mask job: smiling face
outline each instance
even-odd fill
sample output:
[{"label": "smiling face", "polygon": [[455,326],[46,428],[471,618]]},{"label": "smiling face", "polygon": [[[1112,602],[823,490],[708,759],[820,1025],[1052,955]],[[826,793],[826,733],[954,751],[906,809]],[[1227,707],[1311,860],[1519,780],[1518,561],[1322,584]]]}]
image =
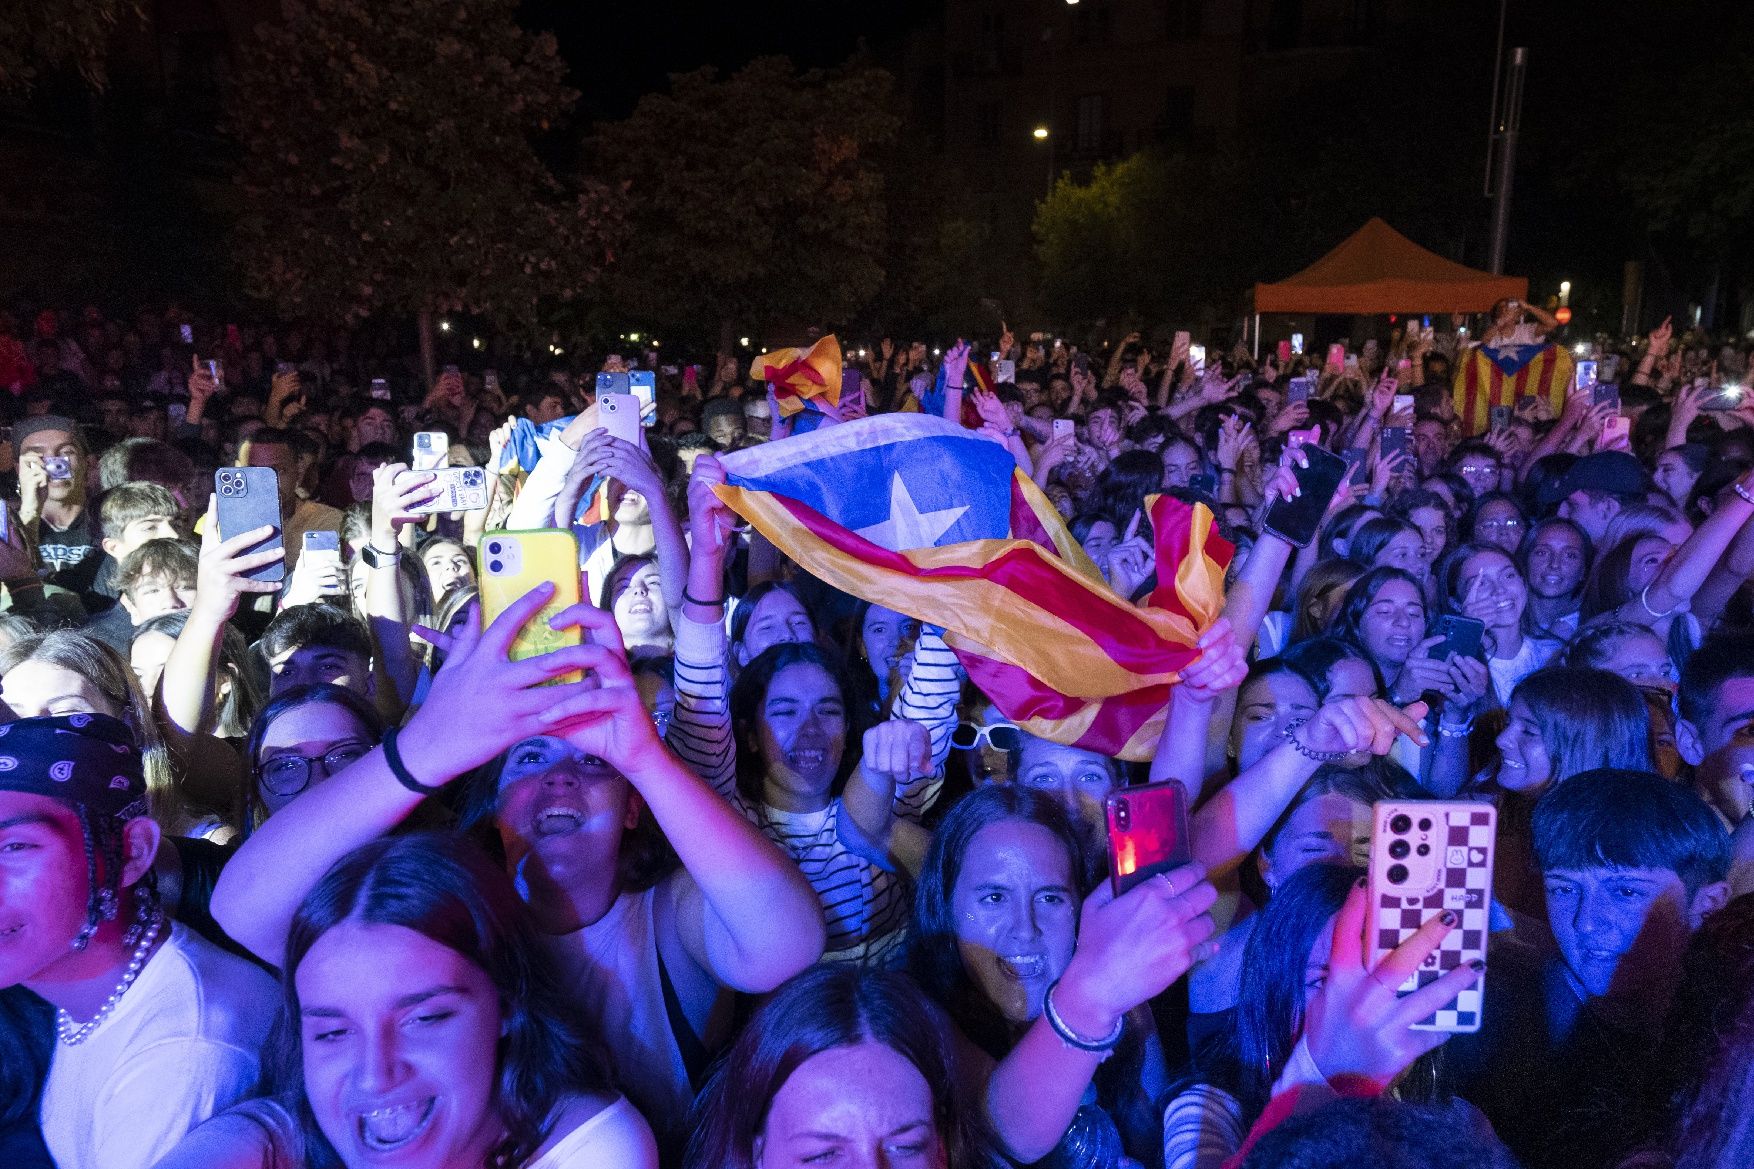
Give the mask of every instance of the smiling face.
[{"label": "smiling face", "polygon": [[1312,717],[1319,704],[1315,690],[1302,678],[1286,669],[1251,680],[1239,693],[1231,738],[1231,747],[1239,771],[1246,770],[1280,743],[1288,726],[1294,719]]},{"label": "smiling face", "polygon": [[1506,554],[1495,549],[1470,555],[1463,563],[1457,577],[1457,590],[1464,615],[1480,620],[1491,630],[1515,631],[1520,625],[1527,602],[1527,589],[1514,563]]},{"label": "smiling face", "polygon": [[1406,517],[1419,531],[1422,550],[1422,559],[1426,565],[1434,564],[1446,547],[1448,536],[1447,516],[1443,510],[1434,506],[1412,508]]},{"label": "smiling face", "polygon": [[1391,674],[1405,663],[1415,645],[1426,635],[1426,612],[1423,599],[1416,588],[1403,580],[1394,579],[1384,582],[1366,608],[1359,622],[1359,635],[1364,647],[1385,674]]},{"label": "smiling face", "polygon": [[1187,487],[1192,477],[1200,473],[1202,464],[1198,450],[1191,444],[1182,440],[1172,440],[1164,446],[1161,453],[1163,472],[1162,485],[1166,489]]},{"label": "smiling face", "polygon": [[1544,599],[1557,599],[1571,596],[1581,587],[1587,566],[1583,539],[1575,530],[1562,524],[1553,524],[1543,529],[1533,542],[1528,555],[1530,592]]},{"label": "smiling face", "polygon": [[936,1110],[930,1085],[917,1067],[893,1049],[873,1041],[819,1052],[800,1063],[775,1094],[755,1144],[755,1163],[758,1169],[783,1169],[823,1165],[893,1169],[945,1169],[947,1154],[936,1124]]},{"label": "smiling face", "polygon": [[861,640],[866,659],[880,682],[886,682],[888,678],[900,665],[903,647],[911,643],[918,635],[919,623],[914,619],[877,605],[872,605],[866,610],[861,629]]},{"label": "smiling face", "polygon": [[562,738],[535,735],[514,745],[507,754],[499,776],[495,821],[512,854],[561,852],[611,838],[618,847],[621,835],[637,820],[638,808],[627,781],[604,760],[579,752]]},{"label": "smiling face", "polygon": [[746,664],[772,645],[788,642],[808,642],[814,640],[815,632],[812,618],[797,598],[783,588],[777,588],[770,591],[757,602],[737,650],[740,664]]},{"label": "smiling face", "polygon": [[1073,876],[1072,860],[1060,839],[1042,825],[1020,820],[1004,820],[980,829],[969,842],[951,896],[959,954],[970,979],[1009,1022],[1020,1025],[1037,1018],[1047,989],[1063,973],[1075,949],[1079,900]]},{"label": "smiling face", "polygon": [[348,921],[323,933],[301,961],[295,974],[305,1089],[315,1120],[348,1169],[432,1169],[481,1164],[504,1128],[493,1106],[502,1019],[496,990],[486,973],[458,953],[405,926]]},{"label": "smiling face", "polygon": [[1510,703],[1507,725],[1495,741],[1502,755],[1497,778],[1500,786],[1510,791],[1532,793],[1544,790],[1553,779],[1552,762],[1542,734],[1539,722],[1524,701],[1517,697]]},{"label": "smiling face", "polygon": [[1402,531],[1393,536],[1378,552],[1371,567],[1391,567],[1400,569],[1418,578],[1424,575],[1428,566],[1424,551],[1426,541],[1417,531]]},{"label": "smiling face", "polygon": [[849,717],[841,691],[831,673],[813,662],[798,662],[778,670],[769,682],[757,720],[758,751],[765,764],[769,791],[791,810],[815,810],[825,806],[845,748]]},{"label": "smiling face", "polygon": [[1677,453],[1671,451],[1659,456],[1653,476],[1656,485],[1678,506],[1685,507],[1694,485],[1699,476],[1690,469],[1684,459]]},{"label": "smiling face", "polygon": [[1666,1001],[1695,921],[1684,883],[1669,869],[1590,868],[1581,870],[1555,869],[1544,873],[1548,921],[1570,976],[1587,998],[1609,997],[1640,1004]]},{"label": "smiling face", "polygon": [[427,546],[421,553],[421,560],[426,569],[434,601],[440,600],[453,588],[473,585],[475,581],[473,568],[466,552],[460,545],[447,541],[438,541]]},{"label": "smiling face", "polygon": [[1081,544],[1084,551],[1098,566],[1106,565],[1109,553],[1118,542],[1118,533],[1115,525],[1107,520],[1096,520],[1090,527]]},{"label": "smiling face", "polygon": [[1515,505],[1508,500],[1494,499],[1483,505],[1475,518],[1473,529],[1475,540],[1498,548],[1510,555],[1514,555],[1522,538],[1524,522]]},{"label": "smiling face", "polygon": [[669,619],[662,595],[659,570],[655,563],[647,563],[621,576],[612,594],[611,608],[618,627],[629,644],[648,642],[669,632]]}]

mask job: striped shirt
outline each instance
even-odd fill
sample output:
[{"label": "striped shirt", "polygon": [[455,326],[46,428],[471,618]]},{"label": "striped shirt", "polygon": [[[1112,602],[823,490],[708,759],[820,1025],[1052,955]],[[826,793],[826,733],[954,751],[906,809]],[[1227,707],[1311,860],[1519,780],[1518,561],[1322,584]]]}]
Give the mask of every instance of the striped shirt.
[{"label": "striped shirt", "polygon": [[[697,622],[680,615],[675,629],[675,705],[666,740],[676,754],[796,862],[822,903],[828,935],[825,959],[879,964],[902,937],[910,899],[906,881],[892,869],[882,849],[864,837],[837,798],[817,812],[786,812],[764,804],[752,805],[736,790],[734,744],[728,707],[729,676],[724,626]],[[928,650],[923,691],[898,695],[897,710],[936,716],[937,722],[927,724],[934,748],[934,773],[896,788],[894,810],[897,816],[916,820],[932,803],[942,785],[940,739],[946,753],[955,718],[955,691],[944,701],[944,657],[954,671],[954,656],[945,647],[939,657]]]},{"label": "striped shirt", "polygon": [[1218,1169],[1239,1150],[1247,1134],[1238,1101],[1222,1089],[1204,1083],[1192,1085],[1171,1100],[1164,1113],[1164,1169]]}]

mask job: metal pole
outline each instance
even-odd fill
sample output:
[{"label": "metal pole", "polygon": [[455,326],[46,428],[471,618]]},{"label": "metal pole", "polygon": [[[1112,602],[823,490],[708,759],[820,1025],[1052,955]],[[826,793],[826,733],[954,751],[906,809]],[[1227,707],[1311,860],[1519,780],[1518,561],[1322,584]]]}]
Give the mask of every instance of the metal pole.
[{"label": "metal pole", "polygon": [[1520,119],[1528,52],[1523,46],[1511,50],[1505,85],[1505,96],[1502,106],[1502,120],[1499,127],[1499,163],[1492,215],[1489,270],[1495,274],[1503,274],[1514,176],[1516,142],[1520,127]]},{"label": "metal pole", "polygon": [[1253,358],[1258,361],[1260,356],[1261,330],[1261,314],[1257,311],[1254,315],[1253,346]]}]

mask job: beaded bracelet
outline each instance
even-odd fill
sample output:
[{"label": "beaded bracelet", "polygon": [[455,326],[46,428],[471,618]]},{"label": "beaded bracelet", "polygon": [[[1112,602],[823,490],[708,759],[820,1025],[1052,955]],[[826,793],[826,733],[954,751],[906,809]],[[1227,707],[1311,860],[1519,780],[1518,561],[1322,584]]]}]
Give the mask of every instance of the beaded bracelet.
[{"label": "beaded bracelet", "polygon": [[1351,750],[1320,751],[1309,747],[1296,738],[1295,732],[1307,722],[1308,718],[1297,718],[1288,723],[1283,734],[1285,741],[1298,753],[1308,759],[1319,764],[1325,764],[1339,761],[1355,753]]},{"label": "beaded bracelet", "polygon": [[1048,989],[1043,999],[1043,1012],[1055,1034],[1066,1044],[1075,1049],[1094,1054],[1108,1055],[1119,1043],[1124,1030],[1125,1018],[1118,1020],[1113,1031],[1107,1036],[1099,1040],[1094,1040],[1078,1035],[1060,1016],[1053,1002],[1054,991],[1060,983],[1057,979]]}]

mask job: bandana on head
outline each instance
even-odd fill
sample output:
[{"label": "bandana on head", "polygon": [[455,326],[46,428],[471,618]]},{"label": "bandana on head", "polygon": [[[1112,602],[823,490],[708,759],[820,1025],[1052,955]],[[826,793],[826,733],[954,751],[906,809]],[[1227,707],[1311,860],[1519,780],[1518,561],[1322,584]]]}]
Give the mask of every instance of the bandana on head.
[{"label": "bandana on head", "polygon": [[96,713],[21,719],[0,727],[0,790],[24,792],[71,802],[99,815],[127,819],[146,814],[146,787],[141,756],[130,729],[120,720]]}]

